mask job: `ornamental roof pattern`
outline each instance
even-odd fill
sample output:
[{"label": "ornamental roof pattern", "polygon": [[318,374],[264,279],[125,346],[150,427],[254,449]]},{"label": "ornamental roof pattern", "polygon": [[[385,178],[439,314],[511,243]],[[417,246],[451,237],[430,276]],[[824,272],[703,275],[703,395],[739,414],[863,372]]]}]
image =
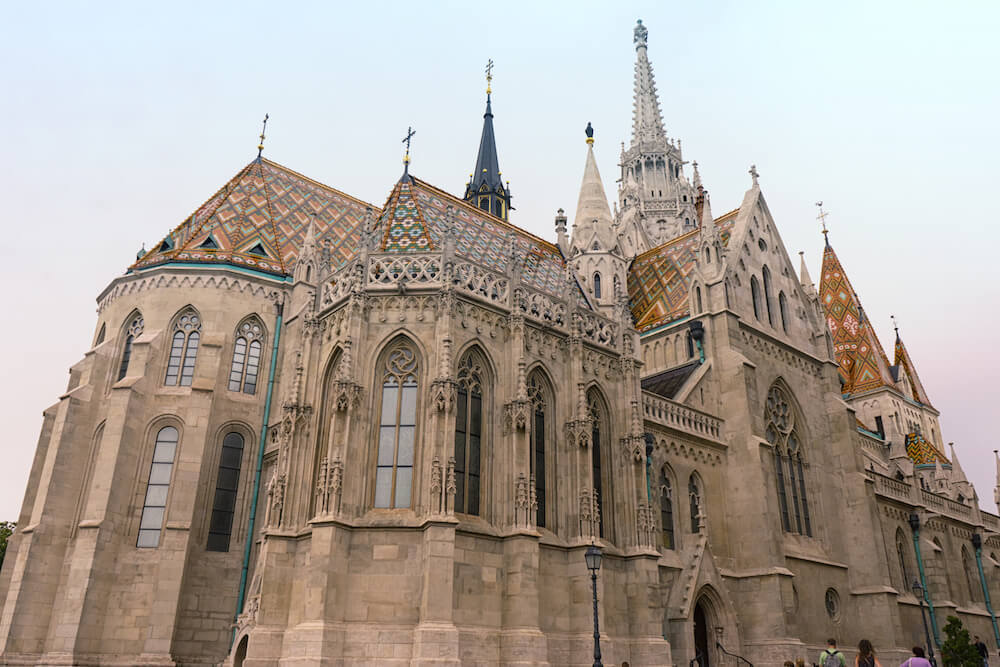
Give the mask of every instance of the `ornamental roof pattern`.
[{"label": "ornamental roof pattern", "polygon": [[910,433],[905,436],[906,452],[913,463],[917,465],[933,465],[938,462],[945,466],[951,466],[950,461],[919,433]]},{"label": "ornamental roof pattern", "polygon": [[150,251],[141,256],[129,269],[138,270],[169,262],[234,265],[274,274],[290,274],[299,255],[311,218],[315,216],[315,238],[319,246],[329,245],[332,268],[337,269],[356,254],[367,209],[371,207],[376,216],[380,212],[376,207],[317,182],[269,160],[260,158],[248,164]]},{"label": "ornamental roof pattern", "polygon": [[[406,176],[396,184],[376,224],[375,232],[381,239],[379,249],[384,252],[407,252],[432,251],[443,247],[445,233],[453,234],[456,256],[469,259],[497,273],[506,274],[512,260],[518,259],[518,280],[527,287],[561,298],[567,281],[567,264],[558,247],[469,204],[462,200],[412,176]],[[578,303],[587,307],[587,301],[578,283],[573,278],[573,289]]]},{"label": "ornamental roof pattern", "polygon": [[894,365],[904,369],[908,377],[913,399],[919,403],[932,407],[922,384],[917,375],[912,361],[901,339],[897,335],[895,346]]},{"label": "ornamental roof pattern", "polygon": [[894,386],[887,357],[869,321],[864,315],[855,293],[833,248],[827,244],[824,252],[819,291],[820,298],[833,339],[834,351],[841,377],[844,381],[843,392],[847,394],[865,391],[884,386]]},{"label": "ornamental roof pattern", "polygon": [[[690,308],[688,294],[700,238],[697,229],[637,256],[630,267],[627,283],[631,311],[638,331],[642,333],[690,315]],[[717,218],[714,222],[724,245],[728,245],[739,208]]]}]

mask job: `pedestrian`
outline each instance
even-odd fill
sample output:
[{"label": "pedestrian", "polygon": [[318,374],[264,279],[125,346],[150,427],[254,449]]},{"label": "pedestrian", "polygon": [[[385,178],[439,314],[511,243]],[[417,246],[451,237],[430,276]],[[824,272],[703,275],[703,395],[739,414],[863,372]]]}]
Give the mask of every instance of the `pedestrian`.
[{"label": "pedestrian", "polygon": [[805,659],[801,657],[797,659],[795,663],[795,667],[806,667],[805,660]]},{"label": "pedestrian", "polygon": [[931,667],[931,663],[925,658],[925,653],[923,647],[915,646],[912,649],[913,656],[900,665],[900,667]]},{"label": "pedestrian", "polygon": [[877,658],[875,657],[873,647],[870,641],[866,639],[862,639],[859,643],[858,648],[858,654],[855,660],[855,667],[882,667]]},{"label": "pedestrian", "polygon": [[783,667],[795,667],[795,663],[791,661],[785,661]]},{"label": "pedestrian", "polygon": [[980,638],[977,634],[973,639],[973,643],[977,650],[978,650],[982,660],[983,667],[988,667],[988,649],[986,645]]},{"label": "pedestrian", "polygon": [[843,654],[837,648],[837,644],[835,639],[831,638],[827,642],[827,649],[820,653],[819,662],[820,667],[846,667],[846,660]]}]

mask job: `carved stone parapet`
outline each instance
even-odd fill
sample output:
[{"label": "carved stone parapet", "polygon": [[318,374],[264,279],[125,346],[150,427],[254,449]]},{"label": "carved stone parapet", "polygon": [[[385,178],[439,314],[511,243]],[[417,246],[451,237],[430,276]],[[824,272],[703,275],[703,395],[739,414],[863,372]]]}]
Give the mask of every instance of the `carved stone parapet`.
[{"label": "carved stone parapet", "polygon": [[451,412],[456,403],[457,395],[457,382],[450,378],[443,378],[434,379],[431,385],[431,393],[433,404],[438,412],[447,414]]},{"label": "carved stone parapet", "polygon": [[504,420],[505,432],[510,432],[515,429],[522,431],[527,428],[529,416],[531,411],[531,403],[527,398],[519,399],[521,398],[510,401],[504,405]]}]

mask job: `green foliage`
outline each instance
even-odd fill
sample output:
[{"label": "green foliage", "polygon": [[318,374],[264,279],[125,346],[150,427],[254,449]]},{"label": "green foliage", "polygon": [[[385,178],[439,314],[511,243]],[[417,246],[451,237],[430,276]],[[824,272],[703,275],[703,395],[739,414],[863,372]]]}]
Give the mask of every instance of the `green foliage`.
[{"label": "green foliage", "polygon": [[2,565],[4,558],[9,537],[13,532],[16,526],[15,522],[0,522],[0,565]]},{"label": "green foliage", "polygon": [[972,643],[969,633],[963,626],[958,617],[948,616],[947,623],[943,629],[946,639],[941,648],[942,658],[944,667],[981,667],[982,659],[978,651]]}]

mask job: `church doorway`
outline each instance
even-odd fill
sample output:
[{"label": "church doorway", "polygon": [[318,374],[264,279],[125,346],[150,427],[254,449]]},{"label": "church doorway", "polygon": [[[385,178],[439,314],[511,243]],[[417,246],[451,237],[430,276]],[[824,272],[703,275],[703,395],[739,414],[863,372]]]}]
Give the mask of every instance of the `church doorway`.
[{"label": "church doorway", "polygon": [[711,667],[711,661],[709,647],[709,627],[703,601],[699,600],[695,607],[693,618],[693,630],[694,636],[695,658],[692,664],[696,663],[702,667]]}]

